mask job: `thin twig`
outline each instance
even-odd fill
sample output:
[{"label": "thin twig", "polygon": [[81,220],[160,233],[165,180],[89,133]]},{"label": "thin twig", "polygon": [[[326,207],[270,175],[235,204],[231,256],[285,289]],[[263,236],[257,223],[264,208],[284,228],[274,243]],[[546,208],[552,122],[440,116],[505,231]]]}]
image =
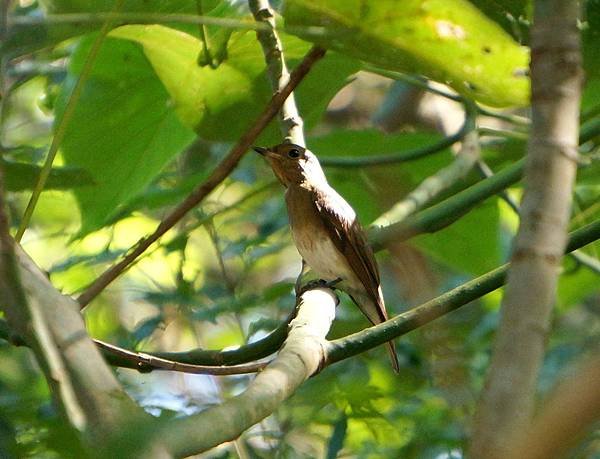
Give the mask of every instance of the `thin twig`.
[{"label": "thin twig", "polygon": [[460,129],[456,133],[449,136],[434,144],[403,151],[398,153],[360,157],[323,157],[319,159],[321,164],[328,167],[351,168],[357,168],[370,167],[393,164],[416,160],[435,153],[442,151],[460,141],[473,129],[472,119],[466,117],[464,122]]},{"label": "thin twig", "polygon": [[[289,79],[289,73],[286,65],[281,41],[276,30],[275,14],[269,4],[269,0],[249,0],[250,9],[257,23],[261,23],[269,26],[266,30],[257,30],[257,38],[261,45],[267,66],[267,72],[271,81],[271,85],[274,92],[281,90],[285,85]],[[284,103],[280,112],[280,126],[282,134],[287,142],[290,142],[298,145],[305,146],[305,142],[303,130],[303,121],[299,114],[293,92]]]},{"label": "thin twig", "polygon": [[[96,13],[78,13],[50,14],[43,16],[13,16],[9,18],[8,25],[16,27],[32,27],[62,25],[91,26],[109,21],[116,25],[133,24],[172,24],[174,23],[199,25],[197,24],[213,25],[225,28],[248,30],[269,30],[268,26],[250,20],[214,17],[210,16],[201,16],[190,14],[177,14],[130,12],[113,13],[109,12],[100,12]],[[323,39],[327,34],[326,27],[314,26],[287,26],[286,31],[300,34],[304,36]]]},{"label": "thin twig", "polygon": [[[504,285],[508,264],[489,272],[404,313],[398,315],[384,323],[331,342],[326,363],[330,364],[348,358],[384,343],[395,337],[401,336],[483,296]],[[281,346],[287,334],[288,325],[294,317],[293,313],[276,330],[262,340],[231,351],[210,351],[198,350],[177,353],[159,352],[154,353],[129,351],[118,346],[101,344],[105,358],[111,365],[143,371],[151,371],[159,368],[185,372],[185,368],[219,368],[225,365],[231,367],[240,362],[247,362],[265,357],[274,352]],[[570,233],[570,237],[566,252],[571,252],[600,239],[600,219]],[[9,339],[10,329],[4,321],[0,318],[0,338]],[[160,361],[167,362],[164,367],[156,367],[148,365],[148,357]],[[214,365],[200,365],[190,362],[206,362]]]},{"label": "thin twig", "polygon": [[204,182],[198,186],[194,191],[167,216],[161,222],[154,233],[140,240],[121,261],[109,268],[95,280],[77,300],[83,308],[124,271],[149,247],[171,228],[193,208],[197,205],[229,175],[254,141],[277,113],[287,97],[306,75],[314,64],[325,55],[325,50],[318,47],[313,47],[298,66],[292,73],[289,81],[281,92],[274,94],[270,101],[262,112],[227,155]]},{"label": "thin twig", "polygon": [[245,364],[226,366],[208,366],[183,363],[158,357],[147,353],[131,351],[122,348],[96,339],[94,341],[98,347],[130,362],[134,363],[137,369],[142,372],[148,372],[156,369],[173,371],[196,374],[215,375],[234,375],[252,373],[260,372],[270,362],[256,362]]},{"label": "thin twig", "polygon": [[[44,188],[51,171],[54,160],[66,133],[67,127],[73,115],[84,86],[90,75],[98,53],[112,25],[111,20],[105,21],[96,38],[87,56],[79,77],[67,102],[62,116],[57,127],[45,161],[26,208],[15,237],[16,241],[20,241],[28,226],[40,196]],[[124,0],[116,0],[114,10],[118,11],[121,7]]]}]

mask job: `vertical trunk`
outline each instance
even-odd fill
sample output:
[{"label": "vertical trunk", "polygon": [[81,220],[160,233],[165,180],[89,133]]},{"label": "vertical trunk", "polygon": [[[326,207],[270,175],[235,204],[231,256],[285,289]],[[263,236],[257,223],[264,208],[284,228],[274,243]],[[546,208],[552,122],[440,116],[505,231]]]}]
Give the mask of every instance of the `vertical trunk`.
[{"label": "vertical trunk", "polygon": [[506,449],[512,438],[523,430],[529,423],[533,412],[538,372],[542,362],[563,251],[566,243],[566,231],[570,213],[572,189],[576,174],[581,76],[580,36],[577,26],[578,2],[574,0],[536,0],[532,38],[531,74],[532,78],[532,127],[525,174],[525,193],[522,201],[520,226],[514,244],[506,291],[502,306],[501,319],[485,389],[476,416],[470,458],[505,458]]}]

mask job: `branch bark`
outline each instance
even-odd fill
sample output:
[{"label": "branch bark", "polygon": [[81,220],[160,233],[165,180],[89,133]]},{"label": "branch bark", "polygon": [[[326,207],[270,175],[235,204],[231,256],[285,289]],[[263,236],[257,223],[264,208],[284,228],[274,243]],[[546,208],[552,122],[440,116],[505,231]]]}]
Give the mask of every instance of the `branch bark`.
[{"label": "branch bark", "polygon": [[[290,76],[286,65],[280,38],[276,30],[275,14],[268,0],[249,0],[250,9],[257,23],[269,26],[264,29],[258,29],[256,33],[264,54],[268,73],[274,93],[281,91],[288,82]],[[303,121],[299,114],[296,104],[294,94],[292,92],[280,108],[280,126],[282,134],[285,138],[286,142],[290,142],[298,145],[305,146],[305,140],[303,130]]]},{"label": "branch bark", "polygon": [[563,250],[566,243],[566,233],[570,212],[572,188],[576,174],[581,76],[580,39],[577,24],[579,9],[576,0],[539,0],[535,2],[532,34],[532,126],[525,173],[525,192],[521,209],[521,223],[515,240],[507,287],[501,310],[501,320],[483,395],[474,420],[474,430],[470,457],[504,458],[512,438],[528,426],[533,412],[537,375],[542,361]]},{"label": "branch bark", "polygon": [[[0,304],[12,329],[31,347],[44,373],[54,400],[62,414],[71,425],[83,433],[88,444],[95,450],[101,450],[110,445],[116,433],[130,422],[149,424],[155,422],[126,395],[86,332],[84,322],[74,301],[60,294],[28,256],[18,247],[10,236],[3,195],[2,171],[0,170],[0,287]],[[145,454],[149,457],[170,457],[159,444],[151,446]]]},{"label": "branch bark", "polygon": [[274,361],[262,372],[257,376],[244,393],[204,412],[179,420],[174,421],[166,427],[161,436],[166,440],[169,451],[176,457],[184,457],[205,451],[226,441],[233,440],[250,427],[274,412],[284,400],[291,396],[302,383],[320,369],[325,359],[326,343],[325,339],[335,315],[337,296],[328,288],[318,288],[306,292],[300,297],[296,318],[291,322],[288,337],[282,349]]}]

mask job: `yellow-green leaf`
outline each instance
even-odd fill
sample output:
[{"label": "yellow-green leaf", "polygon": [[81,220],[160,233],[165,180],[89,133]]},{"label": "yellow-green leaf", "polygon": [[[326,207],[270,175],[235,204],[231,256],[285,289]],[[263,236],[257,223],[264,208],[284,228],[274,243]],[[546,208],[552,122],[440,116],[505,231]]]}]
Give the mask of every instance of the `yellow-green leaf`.
[{"label": "yellow-green leaf", "polygon": [[[289,31],[385,69],[409,73],[417,73],[450,85],[459,92],[487,104],[495,106],[527,105],[529,99],[529,85],[528,72],[529,54],[528,49],[517,44],[499,25],[488,18],[467,0],[321,0],[317,2],[309,0],[285,0],[284,15]],[[323,34],[315,33],[314,27],[323,27]]]}]

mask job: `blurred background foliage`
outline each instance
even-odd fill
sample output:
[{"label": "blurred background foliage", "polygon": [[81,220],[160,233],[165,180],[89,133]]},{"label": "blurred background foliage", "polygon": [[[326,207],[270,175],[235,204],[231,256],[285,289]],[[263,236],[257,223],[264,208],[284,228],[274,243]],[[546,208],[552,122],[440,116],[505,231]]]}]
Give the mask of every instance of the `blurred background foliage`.
[{"label": "blurred background foliage", "polygon": [[[6,171],[12,223],[17,228],[53,136],[62,124],[65,134],[51,173],[22,244],[64,294],[78,294],[137,240],[152,231],[166,212],[203,180],[263,107],[271,94],[261,50],[248,24],[253,24],[245,3],[221,0],[127,1],[20,0],[10,2],[10,26],[2,43],[5,87],[11,90],[2,110],[2,164]],[[504,110],[487,109],[478,117],[484,159],[495,172],[523,156],[527,137],[528,49],[531,4],[523,1],[409,1],[289,0],[277,3],[287,63],[294,67],[314,42],[332,49],[295,93],[307,128],[308,144],[322,159],[396,153],[434,144],[460,128],[464,115],[460,104],[422,89],[425,76],[481,103]],[[251,153],[228,179],[84,311],[90,335],[131,349],[180,351],[241,345],[265,335],[287,316],[294,304],[293,285],[301,263],[289,236],[282,192],[267,165]],[[351,457],[460,458],[469,432],[469,423],[487,366],[502,293],[496,292],[397,341],[402,375],[393,375],[380,348],[329,368],[311,380],[274,415],[244,434],[236,443],[220,446],[205,457]],[[444,230],[392,245],[379,256],[388,311],[394,316],[506,261],[518,221],[515,213],[502,199],[493,197]],[[85,457],[75,434],[60,420],[49,399],[48,390],[28,351],[0,342],[0,452],[3,457]],[[541,396],[570,369],[568,365],[597,346],[600,333],[599,273],[567,257],[564,263],[552,333],[540,383]],[[428,177],[452,162],[455,150],[445,149],[414,160],[390,165],[359,168],[326,168],[331,183],[355,208],[366,225]],[[248,376],[222,378],[161,372],[145,374],[115,369],[130,394],[152,414],[169,417],[196,412],[244,389]],[[594,153],[600,140],[600,0],[586,0],[582,28],[587,76],[582,111],[583,150]],[[600,216],[599,161],[582,168],[576,185],[572,229],[587,224]],[[105,19],[90,14],[107,11],[123,18],[104,39],[71,116],[65,108]],[[365,328],[366,322],[345,296],[330,336],[337,337]],[[199,14],[238,21],[235,28],[168,21],[167,14]],[[587,438],[573,457],[599,458],[600,438],[597,431]],[[474,171],[437,198],[437,202],[482,178]],[[278,128],[273,122],[257,143],[267,145],[279,142]],[[594,243],[582,252],[598,266],[600,244]],[[518,201],[522,190],[516,185],[507,193]],[[77,22],[61,21],[65,14],[81,14]]]}]

